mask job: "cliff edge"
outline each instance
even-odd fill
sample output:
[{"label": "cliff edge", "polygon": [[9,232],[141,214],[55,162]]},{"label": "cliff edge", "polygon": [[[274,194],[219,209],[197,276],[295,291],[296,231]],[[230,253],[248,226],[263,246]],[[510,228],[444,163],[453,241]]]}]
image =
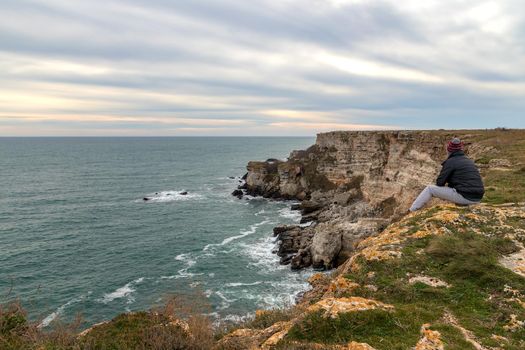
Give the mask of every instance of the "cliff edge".
[{"label": "cliff edge", "polygon": [[466,153],[475,161],[482,171],[487,187],[487,197],[492,203],[503,202],[502,198],[510,198],[507,186],[519,190],[524,189],[525,160],[518,150],[525,151],[525,130],[494,130],[444,131],[338,131],[319,134],[314,145],[303,151],[293,151],[286,161],[273,159],[248,162],[245,185],[239,186],[249,195],[278,199],[293,199],[301,201],[295,208],[302,211],[301,225],[277,227],[274,232],[280,242],[278,252],[282,264],[290,264],[293,270],[311,266],[320,270],[339,266],[351,256],[358,242],[381,231],[386,226],[405,214],[418,193],[428,184],[434,184],[442,162],[446,157],[445,143],[454,136],[461,137],[466,144]]}]

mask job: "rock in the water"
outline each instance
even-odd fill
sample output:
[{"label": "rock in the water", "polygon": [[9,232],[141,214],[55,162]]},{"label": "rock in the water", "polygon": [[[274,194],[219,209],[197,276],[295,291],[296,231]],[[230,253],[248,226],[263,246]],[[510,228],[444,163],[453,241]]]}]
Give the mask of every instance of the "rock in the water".
[{"label": "rock in the water", "polygon": [[238,189],[237,189],[232,192],[232,195],[240,199],[242,198],[244,194],[242,190]]},{"label": "rock in the water", "polygon": [[183,191],[183,192],[178,193],[181,195],[188,195],[188,192],[187,191]]},{"label": "rock in the water", "polygon": [[291,263],[292,259],[294,256],[293,254],[289,254],[282,257],[281,256],[280,263],[282,265],[287,265]]},{"label": "rock in the water", "polygon": [[300,203],[298,204],[292,204],[290,209],[294,211],[299,210],[301,210],[301,205]]}]

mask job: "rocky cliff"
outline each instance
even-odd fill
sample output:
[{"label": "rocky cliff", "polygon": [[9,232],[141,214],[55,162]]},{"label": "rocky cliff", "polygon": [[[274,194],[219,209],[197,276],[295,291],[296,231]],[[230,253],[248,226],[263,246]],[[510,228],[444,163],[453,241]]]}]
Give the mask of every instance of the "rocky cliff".
[{"label": "rocky cliff", "polygon": [[285,162],[275,159],[248,162],[246,182],[241,188],[248,194],[278,199],[298,199],[302,203],[294,209],[303,211],[302,225],[277,227],[274,232],[280,242],[278,253],[283,264],[291,264],[292,269],[298,269],[312,265],[316,268],[331,268],[339,265],[352,255],[356,243],[378,232],[394,220],[406,213],[412,201],[426,185],[433,184],[440,169],[440,164],[446,157],[445,143],[454,136],[459,136],[466,142],[467,148],[466,152],[482,166],[488,166],[487,155],[491,155],[491,164],[511,164],[508,159],[496,159],[498,152],[492,141],[496,138],[512,136],[524,136],[523,131],[498,131],[341,131],[318,134],[315,145],[303,151],[293,151]]}]

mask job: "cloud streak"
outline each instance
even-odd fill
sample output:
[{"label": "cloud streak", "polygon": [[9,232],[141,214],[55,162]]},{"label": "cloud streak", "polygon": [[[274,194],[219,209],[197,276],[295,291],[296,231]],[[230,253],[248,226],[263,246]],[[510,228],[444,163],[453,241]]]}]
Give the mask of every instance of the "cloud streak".
[{"label": "cloud streak", "polygon": [[332,129],[450,128],[525,127],[522,113],[525,108],[525,16],[519,0],[489,1],[435,1],[353,0],[221,1],[115,0],[86,2],[66,0],[4,0],[0,5],[0,136],[40,135],[309,135]]}]

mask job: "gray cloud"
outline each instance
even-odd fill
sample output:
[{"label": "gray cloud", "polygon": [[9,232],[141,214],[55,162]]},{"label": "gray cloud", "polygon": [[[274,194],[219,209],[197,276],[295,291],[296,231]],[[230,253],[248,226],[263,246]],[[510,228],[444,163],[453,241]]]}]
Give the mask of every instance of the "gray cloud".
[{"label": "gray cloud", "polygon": [[448,2],[328,0],[250,1],[215,1],[119,0],[83,2],[66,0],[24,1],[5,0],[0,5],[0,129],[0,135],[30,134],[36,131],[46,134],[145,134],[179,135],[200,134],[225,135],[243,133],[253,135],[289,134],[311,134],[333,128],[432,128],[525,127],[521,114],[525,106],[525,29],[525,19],[518,0],[487,2],[452,0]]}]

